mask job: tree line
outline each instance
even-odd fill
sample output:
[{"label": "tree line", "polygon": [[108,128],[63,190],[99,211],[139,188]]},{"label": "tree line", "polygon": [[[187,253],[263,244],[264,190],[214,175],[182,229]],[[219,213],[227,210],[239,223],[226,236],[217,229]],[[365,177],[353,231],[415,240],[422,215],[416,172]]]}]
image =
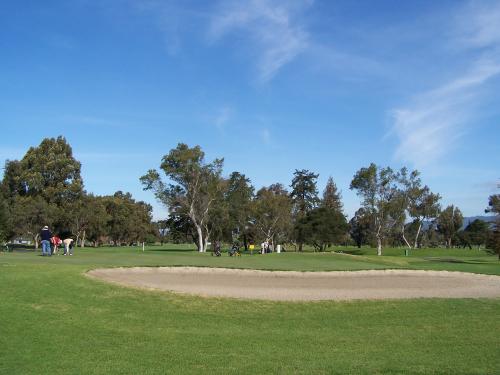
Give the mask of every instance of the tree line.
[{"label": "tree line", "polygon": [[37,245],[40,228],[44,225],[50,225],[54,232],[71,234],[80,244],[128,244],[136,242],[193,242],[200,252],[206,252],[210,241],[237,242],[246,247],[267,240],[271,245],[282,244],[300,252],[306,244],[321,252],[333,245],[369,245],[375,247],[380,255],[384,246],[403,246],[410,248],[441,246],[487,246],[498,251],[500,242],[498,233],[500,212],[500,194],[490,196],[487,212],[495,214],[497,220],[492,226],[478,219],[462,230],[463,216],[458,207],[452,205],[442,209],[440,204],[441,196],[422,183],[419,172],[403,168],[397,170],[372,164],[357,170],[349,187],[361,197],[361,206],[349,222],[343,210],[342,197],[332,177],[328,181],[321,195],[317,186],[318,174],[305,169],[295,170],[289,187],[278,182],[256,190],[249,178],[237,171],[223,176],[223,159],[205,161],[205,154],[199,146],[191,147],[181,142],[161,159],[160,171],[152,169],[139,179],[144,189],[152,191],[157,199],[168,208],[168,218],[152,222],[152,207],[147,203],[134,200],[130,193],[118,192],[108,196],[98,196],[85,191],[81,173],[81,164],[73,157],[71,147],[63,137],[44,139],[39,146],[30,148],[21,160],[7,160],[0,188],[0,237],[4,240],[27,236]]},{"label": "tree line", "polygon": [[[165,176],[161,176],[159,170],[151,169],[140,179],[145,190],[151,190],[159,201],[169,209],[169,219],[157,223],[165,241],[193,241],[200,252],[206,251],[210,240],[238,242],[247,248],[248,244],[266,240],[273,244],[289,244],[301,252],[304,244],[313,246],[315,250],[323,251],[331,245],[350,244],[375,246],[381,256],[383,246],[405,246],[409,248],[417,248],[425,246],[480,246],[487,244],[498,251],[498,225],[494,227],[478,219],[462,230],[463,216],[458,207],[452,205],[442,209],[440,204],[441,196],[422,183],[419,172],[403,168],[397,170],[372,164],[359,170],[354,174],[350,187],[360,196],[362,205],[348,223],[343,210],[342,198],[334,181],[330,176],[321,197],[317,187],[318,174],[308,170],[295,170],[289,190],[281,182],[255,190],[250,181],[244,174],[234,171],[227,177],[222,176],[223,158],[208,162],[199,146],[193,147],[180,143],[162,158],[160,168]],[[495,205],[498,199],[497,195],[491,197],[488,212],[499,214]]]},{"label": "tree line", "polygon": [[30,148],[21,160],[6,160],[4,174],[0,187],[0,235],[4,241],[19,238],[30,239],[38,249],[40,229],[47,224],[53,233],[63,237],[72,236],[81,247],[87,242],[97,246],[103,243],[119,245],[148,240],[156,237],[155,227],[152,223],[152,206],[146,203],[135,201],[130,194],[120,191],[108,196],[98,196],[85,191],[81,173],[81,163],[73,157],[72,148],[63,137],[44,139],[39,146]]}]

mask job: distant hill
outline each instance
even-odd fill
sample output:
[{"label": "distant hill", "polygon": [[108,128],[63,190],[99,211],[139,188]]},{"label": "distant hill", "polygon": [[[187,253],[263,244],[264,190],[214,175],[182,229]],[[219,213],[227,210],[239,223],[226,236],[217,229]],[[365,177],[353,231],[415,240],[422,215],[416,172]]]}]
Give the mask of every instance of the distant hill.
[{"label": "distant hill", "polygon": [[477,216],[465,217],[464,216],[462,229],[466,227],[472,222],[477,219],[480,220],[490,223],[495,221],[495,216],[489,216],[483,215],[481,216]]},{"label": "distant hill", "polygon": [[[494,222],[495,220],[495,216],[492,216],[483,215],[479,216],[463,217],[463,223],[461,229],[463,229],[469,225],[472,222],[477,219],[490,223]],[[433,223],[429,221],[425,221],[423,224],[423,230],[427,230],[432,224]]]}]

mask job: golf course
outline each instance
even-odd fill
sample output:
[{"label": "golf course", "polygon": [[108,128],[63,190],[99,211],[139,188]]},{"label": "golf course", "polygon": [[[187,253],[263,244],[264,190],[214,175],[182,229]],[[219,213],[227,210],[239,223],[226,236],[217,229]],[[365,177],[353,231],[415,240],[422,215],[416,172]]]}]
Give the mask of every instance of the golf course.
[{"label": "golf course", "polygon": [[335,252],[314,253],[244,254],[240,257],[214,257],[207,253],[199,253],[190,245],[165,245],[146,247],[110,247],[75,249],[75,255],[44,257],[32,250],[0,253],[0,374],[130,374],[203,373],[246,374],[278,373],[315,374],[498,374],[500,370],[500,298],[429,298],[378,300],[364,299],[348,301],[277,301],[252,299],[210,297],[118,285],[87,276],[88,271],[118,267],[163,267],[186,266],[277,271],[310,271],[413,270],[456,271],[473,274],[500,275],[500,264],[495,256],[479,250],[423,249],[411,251],[407,257],[401,249],[385,249],[385,255],[377,258],[375,249],[335,248]]},{"label": "golf course", "polygon": [[158,0],[75,0],[23,1],[0,1],[0,129],[0,375],[493,375],[500,373],[500,0],[395,1],[391,0],[224,0],[202,1]]}]

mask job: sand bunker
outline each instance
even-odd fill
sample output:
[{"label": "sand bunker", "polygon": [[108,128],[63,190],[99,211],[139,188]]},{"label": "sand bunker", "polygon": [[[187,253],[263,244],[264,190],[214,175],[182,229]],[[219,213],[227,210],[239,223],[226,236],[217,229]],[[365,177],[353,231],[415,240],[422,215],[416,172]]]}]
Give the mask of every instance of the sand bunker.
[{"label": "sand bunker", "polygon": [[440,298],[500,298],[500,276],[482,275],[458,272],[407,270],[388,270],[317,272],[267,271],[214,268],[184,267],[136,267],[132,268],[98,269],[87,272],[89,276],[127,286],[155,289],[213,297],[222,297],[293,301],[332,300],[377,299]]}]

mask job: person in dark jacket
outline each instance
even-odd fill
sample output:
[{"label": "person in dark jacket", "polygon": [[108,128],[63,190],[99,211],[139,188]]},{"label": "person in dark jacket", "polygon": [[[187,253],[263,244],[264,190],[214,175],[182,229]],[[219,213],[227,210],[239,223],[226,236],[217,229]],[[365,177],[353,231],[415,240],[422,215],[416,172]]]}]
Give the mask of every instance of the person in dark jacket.
[{"label": "person in dark jacket", "polygon": [[42,256],[47,255],[47,256],[51,256],[51,247],[50,242],[52,237],[52,233],[49,230],[48,226],[44,226],[40,233],[42,252]]}]

